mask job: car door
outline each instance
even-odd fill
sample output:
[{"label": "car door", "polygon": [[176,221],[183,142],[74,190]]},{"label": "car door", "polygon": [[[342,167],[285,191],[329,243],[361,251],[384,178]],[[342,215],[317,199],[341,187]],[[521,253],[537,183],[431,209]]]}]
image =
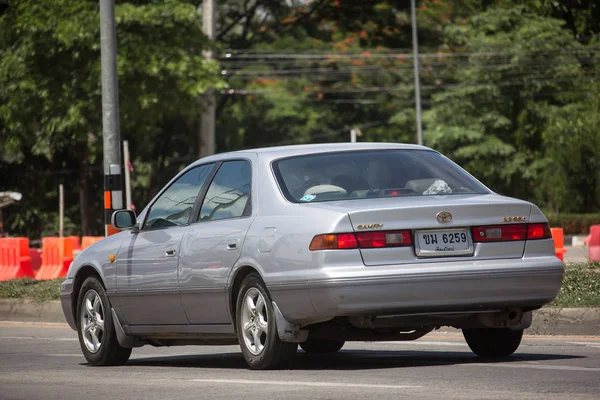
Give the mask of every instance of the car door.
[{"label": "car door", "polygon": [[139,232],[133,232],[122,244],[117,259],[117,286],[116,290],[120,314],[128,325],[189,324],[183,309],[178,291],[178,262],[181,239],[199,207],[199,195],[207,183],[215,167],[215,164],[206,164],[187,170],[170,183],[153,202],[146,214]]},{"label": "car door", "polygon": [[180,273],[179,282],[182,302],[187,316],[191,324],[230,324],[230,320],[226,290],[227,278],[232,268],[240,256],[246,234],[252,222],[253,199],[252,174],[251,159],[223,161],[209,186],[201,207],[198,221],[187,228],[182,238],[179,269]]}]

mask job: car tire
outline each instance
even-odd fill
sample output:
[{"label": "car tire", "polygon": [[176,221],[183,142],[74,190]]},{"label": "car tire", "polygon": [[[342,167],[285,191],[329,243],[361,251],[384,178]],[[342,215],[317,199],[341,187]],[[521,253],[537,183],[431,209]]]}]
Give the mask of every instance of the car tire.
[{"label": "car tire", "polygon": [[478,356],[486,358],[497,358],[506,357],[514,353],[519,346],[523,335],[523,330],[514,330],[507,328],[483,328],[479,329],[463,329],[463,335],[470,349]]},{"label": "car tire", "polygon": [[320,354],[333,353],[339,351],[344,345],[346,341],[323,339],[313,339],[309,337],[306,341],[300,344],[300,346],[306,353],[313,354]]},{"label": "car tire", "polygon": [[269,294],[263,281],[257,273],[251,273],[243,279],[236,301],[236,331],[243,355],[249,367],[256,370],[277,369],[288,366],[296,354],[298,345],[281,341],[278,335],[272,302]]},{"label": "car tire", "polygon": [[112,318],[110,303],[103,286],[97,278],[89,277],[84,282],[79,292],[77,304],[77,327],[80,346],[84,356],[90,365],[97,366],[112,366],[125,364],[130,356],[132,349],[119,346]]}]

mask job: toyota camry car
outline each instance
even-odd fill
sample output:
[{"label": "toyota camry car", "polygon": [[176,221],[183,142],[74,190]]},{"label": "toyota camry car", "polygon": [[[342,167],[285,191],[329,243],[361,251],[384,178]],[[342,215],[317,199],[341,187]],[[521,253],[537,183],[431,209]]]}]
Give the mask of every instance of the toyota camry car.
[{"label": "toyota camry car", "polygon": [[61,303],[68,324],[78,332],[82,352],[91,365],[114,365],[126,363],[134,346],[227,345],[238,343],[250,369],[279,368],[291,362],[299,346],[307,353],[338,352],[346,341],[415,340],[444,325],[461,329],[472,352],[483,357],[507,357],[518,349],[524,330],[531,325],[532,312],[553,300],[561,287],[563,264],[555,255],[548,222],[539,208],[528,202],[496,194],[442,154],[420,145],[351,143],[278,147],[218,154],[198,160],[178,173],[137,216],[130,210],[118,210],[112,216],[112,224],[121,231],[87,248],[73,261],[61,289]]}]

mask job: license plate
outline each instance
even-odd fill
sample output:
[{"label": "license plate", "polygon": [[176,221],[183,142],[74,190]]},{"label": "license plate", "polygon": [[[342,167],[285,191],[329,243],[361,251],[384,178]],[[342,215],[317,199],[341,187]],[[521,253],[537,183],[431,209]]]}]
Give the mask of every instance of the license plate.
[{"label": "license plate", "polygon": [[422,257],[441,257],[446,256],[469,255],[473,255],[473,245],[469,229],[452,229],[450,230],[437,230],[415,231],[416,238],[415,245],[416,255]]}]

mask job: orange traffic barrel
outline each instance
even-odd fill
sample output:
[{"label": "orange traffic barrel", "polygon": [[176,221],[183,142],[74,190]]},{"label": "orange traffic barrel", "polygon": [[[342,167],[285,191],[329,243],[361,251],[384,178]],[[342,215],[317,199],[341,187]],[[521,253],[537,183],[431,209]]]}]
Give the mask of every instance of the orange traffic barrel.
[{"label": "orange traffic barrel", "polygon": [[68,238],[48,237],[42,239],[42,263],[35,277],[38,280],[45,280],[54,279],[66,276],[67,271],[70,264],[73,260],[73,241]]},{"label": "orange traffic barrel", "polygon": [[83,236],[82,239],[82,243],[81,248],[82,250],[88,247],[92,244],[104,239],[104,236]]},{"label": "orange traffic barrel", "polygon": [[0,281],[18,278],[33,277],[34,275],[31,268],[31,259],[29,256],[29,242],[27,238],[2,238],[0,241]]},{"label": "orange traffic barrel", "polygon": [[562,228],[551,228],[551,231],[552,237],[554,241],[555,252],[557,257],[562,261],[564,261],[564,254],[566,253],[566,249],[564,247],[564,233]]}]

